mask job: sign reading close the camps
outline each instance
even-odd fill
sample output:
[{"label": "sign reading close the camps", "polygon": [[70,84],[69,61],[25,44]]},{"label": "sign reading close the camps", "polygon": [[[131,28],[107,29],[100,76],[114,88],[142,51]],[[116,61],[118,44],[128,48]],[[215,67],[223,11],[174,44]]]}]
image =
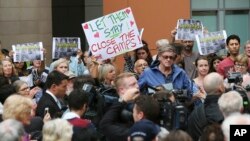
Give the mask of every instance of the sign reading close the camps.
[{"label": "sign reading close the camps", "polygon": [[77,50],[81,48],[80,38],[78,37],[53,37],[53,42],[52,47],[53,45],[52,57],[53,59],[58,58],[69,57],[75,54],[76,56]]},{"label": "sign reading close the camps", "polygon": [[85,33],[89,46],[89,48],[93,55],[97,57],[98,60],[103,60],[122,54],[126,52],[131,51],[137,48],[142,47],[142,44],[137,26],[131,9],[130,7],[118,11],[93,20],[82,24],[82,27]]},{"label": "sign reading close the camps", "polygon": [[195,35],[202,35],[203,33],[203,26],[202,22],[198,20],[188,19],[179,19],[177,22],[177,32],[175,36],[175,39],[178,40],[195,40]]},{"label": "sign reading close the camps", "polygon": [[43,55],[43,46],[42,42],[37,42],[33,43],[25,43],[12,45],[12,49],[14,52],[13,56],[14,62],[23,62],[37,60],[43,60],[44,56]]},{"label": "sign reading close the camps", "polygon": [[223,31],[219,31],[213,32],[205,33],[202,35],[197,35],[195,36],[196,38],[198,48],[199,52],[201,55],[205,55],[218,52],[221,50],[225,49],[226,43],[226,41],[227,35],[225,30],[221,30]]}]

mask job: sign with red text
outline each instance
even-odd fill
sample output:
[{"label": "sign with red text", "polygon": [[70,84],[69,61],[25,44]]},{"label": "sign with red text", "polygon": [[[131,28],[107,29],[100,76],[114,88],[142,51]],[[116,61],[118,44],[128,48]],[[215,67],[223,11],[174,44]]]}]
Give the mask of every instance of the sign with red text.
[{"label": "sign with red text", "polygon": [[93,20],[82,24],[82,27],[85,33],[89,46],[89,48],[93,55],[97,57],[98,60],[104,60],[124,53],[135,49],[143,46],[142,42],[141,41],[139,32],[135,21],[133,15],[132,11],[130,7],[118,11]]}]

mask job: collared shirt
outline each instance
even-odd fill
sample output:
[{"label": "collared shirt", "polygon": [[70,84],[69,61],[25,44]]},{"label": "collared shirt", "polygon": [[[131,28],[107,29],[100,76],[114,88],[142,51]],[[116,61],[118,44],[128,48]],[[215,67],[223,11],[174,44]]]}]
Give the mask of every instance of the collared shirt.
[{"label": "collared shirt", "polygon": [[46,94],[47,92],[51,97],[52,95],[52,97],[55,101],[60,109],[62,108],[61,104],[59,100],[53,93],[48,90],[46,90]]},{"label": "collared shirt", "polygon": [[71,119],[76,118],[80,118],[80,116],[73,112],[67,112],[67,113],[63,115],[62,119],[68,120]]}]

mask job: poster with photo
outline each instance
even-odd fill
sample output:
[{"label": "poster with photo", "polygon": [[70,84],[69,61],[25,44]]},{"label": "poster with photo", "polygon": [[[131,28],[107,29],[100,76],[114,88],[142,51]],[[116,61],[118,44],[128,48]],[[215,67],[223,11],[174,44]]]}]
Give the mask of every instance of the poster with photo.
[{"label": "poster with photo", "polygon": [[195,40],[195,35],[202,35],[203,33],[203,26],[202,22],[198,20],[188,19],[179,19],[177,22],[177,32],[175,36],[175,40]]},{"label": "poster with photo", "polygon": [[33,43],[25,43],[12,45],[12,49],[14,53],[13,56],[14,62],[23,62],[37,60],[42,60],[44,59],[43,50],[43,46],[42,42],[37,42]]},{"label": "poster with photo", "polygon": [[208,54],[220,52],[221,50],[225,50],[226,46],[226,41],[227,35],[225,30],[220,31],[204,33],[203,35],[195,35],[199,52],[202,55],[206,55]]},{"label": "poster with photo", "polygon": [[81,42],[79,37],[53,37],[52,50],[52,58],[55,59],[66,57],[69,57],[73,55],[76,55],[78,49],[81,49]]},{"label": "poster with photo", "polygon": [[83,29],[89,45],[89,48],[92,54],[93,55],[99,60],[103,60],[125,53],[134,50],[143,46],[141,39],[132,11],[130,7],[126,8],[118,11],[104,16],[93,20],[82,24]]}]

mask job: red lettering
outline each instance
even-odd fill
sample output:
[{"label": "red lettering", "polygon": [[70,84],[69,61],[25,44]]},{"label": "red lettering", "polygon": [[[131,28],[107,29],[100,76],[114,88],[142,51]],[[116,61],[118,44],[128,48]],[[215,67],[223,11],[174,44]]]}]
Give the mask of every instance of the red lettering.
[{"label": "red lettering", "polygon": [[98,45],[96,44],[92,44],[91,49],[94,53],[95,52],[97,51],[97,48],[94,48]]}]

